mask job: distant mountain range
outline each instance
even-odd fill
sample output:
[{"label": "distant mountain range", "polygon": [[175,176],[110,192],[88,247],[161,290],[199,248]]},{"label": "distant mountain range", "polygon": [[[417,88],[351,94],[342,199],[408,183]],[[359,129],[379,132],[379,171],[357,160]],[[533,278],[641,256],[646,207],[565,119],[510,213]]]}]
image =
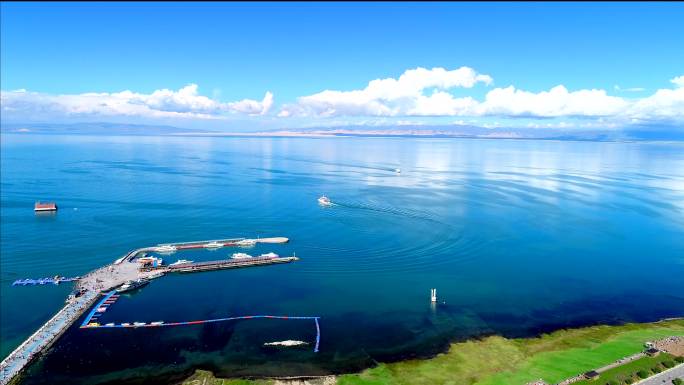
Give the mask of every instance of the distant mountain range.
[{"label": "distant mountain range", "polygon": [[121,135],[125,136],[146,135],[152,136],[159,135],[174,135],[188,133],[209,133],[210,131],[191,129],[160,125],[147,125],[93,122],[93,123],[58,124],[42,123],[16,124],[2,124],[0,127],[0,132],[7,133],[39,134],[70,135]]},{"label": "distant mountain range", "polygon": [[160,136],[242,136],[265,137],[334,137],[355,136],[378,137],[419,137],[517,139],[575,140],[596,141],[684,141],[684,128],[680,129],[649,127],[634,127],[623,129],[596,129],[592,130],[545,128],[487,128],[475,126],[447,125],[356,126],[320,127],[283,129],[251,132],[234,132],[191,129],[168,126],[104,123],[89,123],[65,124],[32,123],[28,124],[3,124],[0,128],[1,133],[71,135],[119,135],[130,136],[137,135]]}]

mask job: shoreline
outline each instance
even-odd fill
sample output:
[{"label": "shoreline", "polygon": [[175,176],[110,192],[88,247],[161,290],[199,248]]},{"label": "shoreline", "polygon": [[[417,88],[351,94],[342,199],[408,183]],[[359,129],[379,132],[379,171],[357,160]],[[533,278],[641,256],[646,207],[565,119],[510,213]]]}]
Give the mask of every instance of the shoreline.
[{"label": "shoreline", "polygon": [[[430,357],[416,358],[386,362],[379,362],[374,366],[356,372],[315,376],[282,376],[215,377],[211,371],[196,368],[194,373],[178,385],[263,385],[267,384],[280,385],[346,385],[388,383],[394,383],[395,378],[389,382],[383,382],[382,378],[405,371],[421,373],[420,366],[430,366],[445,367],[441,361],[460,356],[468,350],[480,350],[477,360],[485,364],[492,363],[486,359],[487,354],[500,357],[500,345],[507,344],[526,346],[531,345],[533,349],[527,349],[542,355],[562,353],[562,349],[543,349],[558,344],[571,350],[594,345],[599,336],[604,337],[597,349],[604,345],[609,345],[624,336],[638,335],[638,334],[658,336],[672,332],[676,335],[684,336],[684,317],[670,317],[650,322],[632,322],[615,325],[601,324],[591,325],[574,328],[563,328],[550,332],[527,337],[507,338],[500,335],[484,335],[463,340],[449,342],[445,350]],[[496,376],[507,375],[506,367],[497,372],[492,372],[472,383],[494,385],[500,383]],[[403,378],[410,383],[432,383],[437,372],[426,378]],[[519,357],[507,351],[512,361],[519,361]],[[604,363],[607,364],[620,357],[612,357]],[[450,377],[449,369],[441,374]],[[588,362],[587,371],[593,368]],[[529,378],[530,382],[539,378]],[[637,346],[631,346],[639,351]],[[575,375],[583,373],[578,371]]]}]

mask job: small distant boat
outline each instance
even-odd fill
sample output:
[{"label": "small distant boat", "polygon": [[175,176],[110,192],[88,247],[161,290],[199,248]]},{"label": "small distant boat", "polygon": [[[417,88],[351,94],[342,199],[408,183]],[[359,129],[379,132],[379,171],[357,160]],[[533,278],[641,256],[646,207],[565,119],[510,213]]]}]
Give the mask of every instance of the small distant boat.
[{"label": "small distant boat", "polygon": [[278,341],[266,343],[264,343],[264,346],[287,346],[285,347],[293,346],[308,345],[308,343],[303,341],[293,340],[286,340],[282,341]]},{"label": "small distant boat", "polygon": [[244,247],[250,247],[256,245],[257,241],[253,239],[245,239],[235,242],[236,247],[237,246]]},{"label": "small distant boat", "polygon": [[57,205],[53,202],[35,202],[34,209],[34,211],[38,212],[41,211],[56,211],[57,209]]},{"label": "small distant boat", "polygon": [[105,325],[105,326],[110,327],[112,327],[116,325],[113,323],[108,323],[106,324]]},{"label": "small distant boat", "polygon": [[215,241],[213,241],[209,243],[203,245],[204,248],[220,248],[224,246],[224,245],[225,244],[221,243]]},{"label": "small distant boat", "polygon": [[115,290],[120,293],[134,290],[143,286],[149,283],[149,279],[137,279],[139,280],[129,281],[125,283],[118,288]]},{"label": "small distant boat", "polygon": [[262,254],[258,257],[265,258],[277,258],[280,256],[277,254],[272,252],[268,252],[270,253]]},{"label": "small distant boat", "polygon": [[100,324],[96,322],[91,322],[86,326],[95,327],[101,326],[100,325]]},{"label": "small distant boat", "polygon": [[130,323],[121,323],[121,326],[125,327],[129,327],[131,326]]},{"label": "small distant boat", "polygon": [[331,200],[327,197],[326,196],[322,196],[318,198],[318,203],[324,206],[328,206],[332,205],[332,204]]},{"label": "small distant boat", "polygon": [[157,326],[162,325],[163,323],[163,321],[154,321],[156,322],[151,322],[150,325]]},{"label": "small distant boat", "polygon": [[191,260],[181,259],[169,265],[170,266],[175,266],[179,265],[188,264],[194,262]]},{"label": "small distant boat", "polygon": [[234,259],[243,259],[252,258],[252,256],[248,254],[244,253],[234,253],[231,258]]},{"label": "small distant boat", "polygon": [[394,172],[398,174],[401,173],[401,169],[397,168],[393,171],[396,171]]},{"label": "small distant boat", "polygon": [[177,251],[177,248],[175,246],[169,245],[163,245],[155,248],[155,251],[164,253],[173,252]]},{"label": "small distant boat", "polygon": [[143,326],[147,324],[144,322],[135,322],[134,321],[133,326]]}]

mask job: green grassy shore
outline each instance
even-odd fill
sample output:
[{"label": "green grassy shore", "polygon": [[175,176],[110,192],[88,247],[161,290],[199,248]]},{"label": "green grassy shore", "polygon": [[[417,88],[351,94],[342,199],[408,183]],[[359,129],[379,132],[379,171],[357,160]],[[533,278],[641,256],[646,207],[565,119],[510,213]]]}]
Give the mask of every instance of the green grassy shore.
[{"label": "green grassy shore", "polygon": [[[329,377],[309,382],[313,384],[364,385],[386,385],[395,384],[418,385],[448,384],[457,385],[469,384],[488,385],[521,385],[533,380],[542,379],[549,383],[556,383],[564,379],[605,365],[642,350],[646,341],[674,335],[684,335],[684,320],[679,319],[652,323],[586,327],[587,328],[561,330],[535,338],[508,339],[498,336],[452,344],[447,352],[425,360],[413,360],[383,364],[356,374],[341,375],[334,378]],[[286,384],[286,381],[266,380],[216,379],[210,372],[198,371],[182,385],[220,385]]]}]

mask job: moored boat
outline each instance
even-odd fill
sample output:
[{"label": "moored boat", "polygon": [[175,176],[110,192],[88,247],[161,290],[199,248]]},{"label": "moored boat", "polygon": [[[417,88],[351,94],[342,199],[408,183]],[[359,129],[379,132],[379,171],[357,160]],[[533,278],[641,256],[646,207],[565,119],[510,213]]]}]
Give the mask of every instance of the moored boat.
[{"label": "moored boat", "polygon": [[193,262],[192,260],[180,259],[173,263],[168,266],[174,266],[188,264]]},{"label": "moored boat", "polygon": [[250,247],[256,245],[257,241],[253,239],[244,239],[233,243],[237,246],[242,247]]},{"label": "moored boat", "polygon": [[308,343],[303,341],[295,340],[285,340],[283,341],[279,341],[264,343],[264,346],[283,346],[288,347],[293,346],[308,345]]},{"label": "moored boat", "polygon": [[34,211],[38,212],[43,211],[56,211],[57,209],[57,205],[53,202],[36,202],[34,206]]},{"label": "moored boat", "polygon": [[134,290],[143,286],[149,283],[149,279],[141,279],[143,278],[132,281],[129,281],[125,283],[115,290],[120,293],[129,291]]},{"label": "moored boat", "polygon": [[177,247],[176,247],[172,245],[162,245],[155,248],[155,251],[162,253],[169,253],[177,251]]}]

